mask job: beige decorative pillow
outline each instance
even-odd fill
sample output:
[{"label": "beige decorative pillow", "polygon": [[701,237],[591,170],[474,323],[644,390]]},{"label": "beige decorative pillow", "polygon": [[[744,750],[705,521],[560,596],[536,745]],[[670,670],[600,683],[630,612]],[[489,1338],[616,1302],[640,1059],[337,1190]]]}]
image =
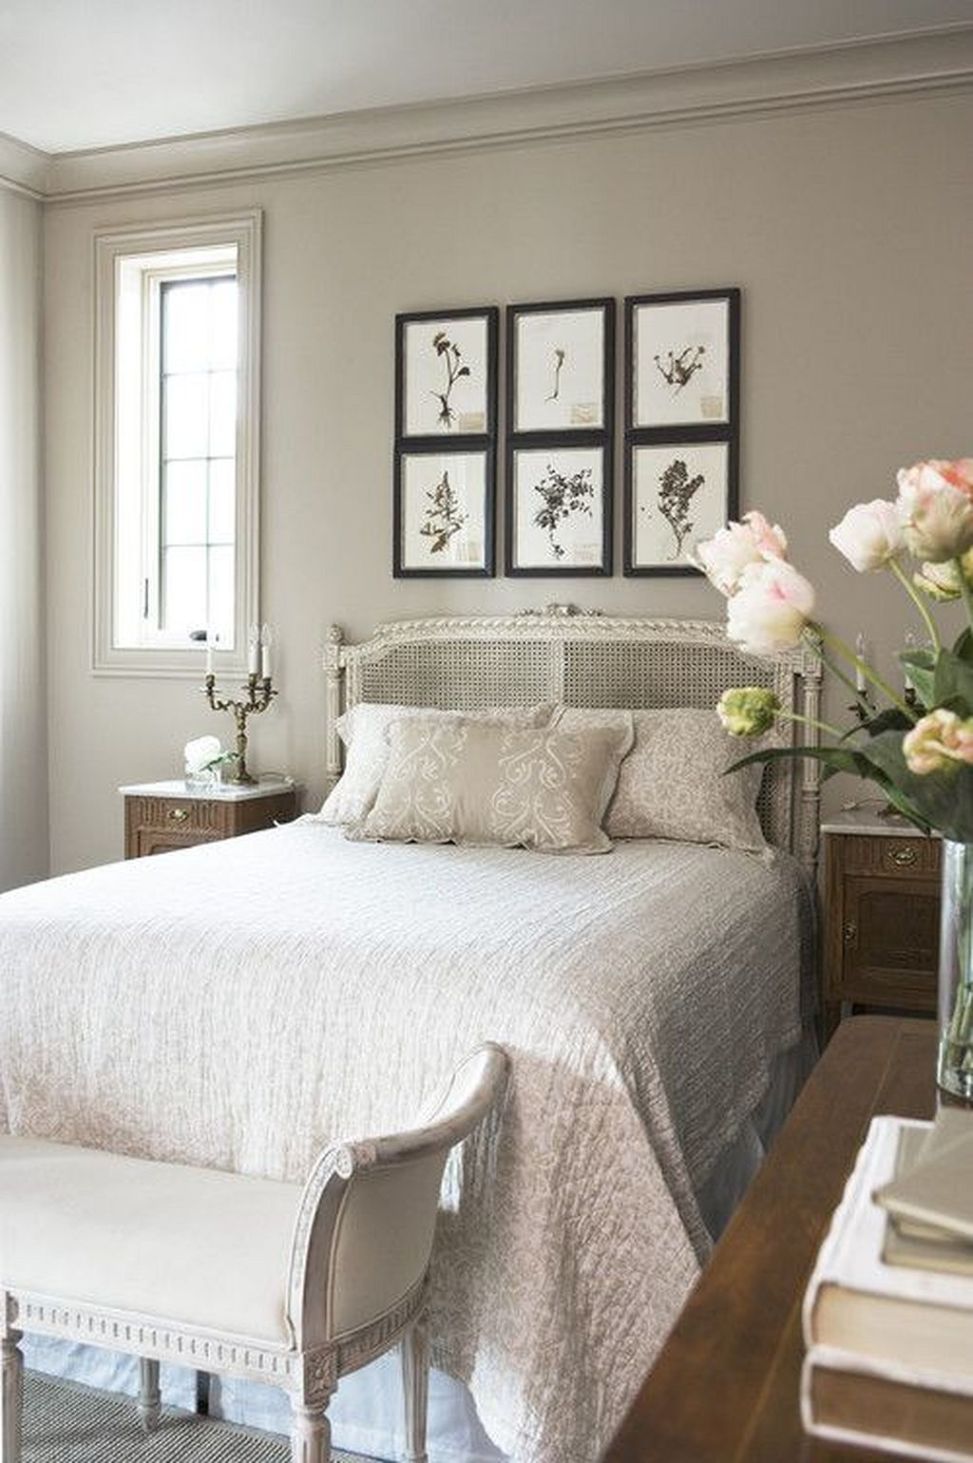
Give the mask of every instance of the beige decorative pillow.
[{"label": "beige decorative pillow", "polygon": [[324,803],[319,816],[326,824],[339,825],[358,823],[367,815],[376,797],[389,757],[388,729],[396,720],[414,718],[430,720],[453,719],[461,715],[472,720],[523,727],[548,726],[554,710],[553,704],[540,704],[528,707],[494,708],[464,713],[455,711],[377,703],[359,703],[341,716],[336,723],[336,728],[347,748],[344,772]]},{"label": "beige decorative pillow", "polygon": [[735,739],[724,730],[714,710],[674,709],[623,711],[561,707],[554,717],[555,730],[578,732],[622,727],[630,716],[635,728],[635,744],[623,763],[605,823],[606,832],[614,839],[650,838],[702,843],[754,851],[767,848],[755,807],[763,770],[756,764],[725,776],[727,768],[757,745]]},{"label": "beige decorative pillow", "polygon": [[389,728],[390,758],[375,804],[364,823],[348,836],[365,839],[527,847],[541,851],[606,852],[613,846],[600,825],[617,780],[619,767],[632,742],[632,725],[577,732],[521,729],[463,718],[398,720]]}]

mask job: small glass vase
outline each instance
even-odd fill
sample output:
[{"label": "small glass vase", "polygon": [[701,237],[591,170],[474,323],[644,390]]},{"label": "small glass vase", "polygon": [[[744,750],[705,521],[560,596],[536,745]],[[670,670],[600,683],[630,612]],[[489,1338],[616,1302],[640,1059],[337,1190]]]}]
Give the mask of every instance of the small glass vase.
[{"label": "small glass vase", "polygon": [[222,781],[221,770],[219,766],[204,769],[191,771],[187,768],[184,772],[184,785],[188,791],[202,792],[216,788]]},{"label": "small glass vase", "polygon": [[973,844],[944,839],[942,846],[942,897],[938,992],[940,1035],[937,1081],[942,1090],[973,1103]]}]

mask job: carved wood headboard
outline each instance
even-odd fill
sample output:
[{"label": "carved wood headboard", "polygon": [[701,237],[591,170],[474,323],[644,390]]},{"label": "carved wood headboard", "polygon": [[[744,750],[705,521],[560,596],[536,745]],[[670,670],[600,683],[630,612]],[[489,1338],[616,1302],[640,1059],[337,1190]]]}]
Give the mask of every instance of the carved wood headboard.
[{"label": "carved wood headboard", "polygon": [[[704,621],[622,617],[553,605],[545,610],[506,616],[438,617],[387,623],[361,644],[346,643],[339,627],[332,625],[324,658],[327,681],[326,771],[331,784],[341,773],[342,749],[335,722],[343,710],[362,701],[461,709],[555,701],[582,707],[714,707],[721,692],[730,685],[758,685],[774,689],[785,709],[817,718],[821,683],[820,663],[808,652],[797,651],[772,659],[746,654],[727,640],[723,624]],[[810,759],[778,762],[766,769],[757,808],[768,840],[793,852],[809,870],[814,868],[817,852],[820,794],[820,763]],[[794,740],[785,725],[776,735],[781,746]],[[808,730],[803,742],[814,743],[814,734]]]}]

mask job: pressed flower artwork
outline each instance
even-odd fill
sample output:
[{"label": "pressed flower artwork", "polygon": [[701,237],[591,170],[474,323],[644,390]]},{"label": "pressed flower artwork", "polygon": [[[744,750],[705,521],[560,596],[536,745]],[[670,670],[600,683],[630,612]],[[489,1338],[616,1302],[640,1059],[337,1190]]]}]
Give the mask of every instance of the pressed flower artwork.
[{"label": "pressed flower artwork", "polygon": [[432,314],[404,315],[397,318],[397,434],[399,439],[480,437],[494,432],[496,310],[486,308],[439,315]]},{"label": "pressed flower artwork", "polygon": [[609,515],[606,499],[605,452],[602,446],[566,447],[553,445],[545,448],[514,448],[508,495],[508,573],[610,573],[608,561]]},{"label": "pressed flower artwork", "polygon": [[735,405],[737,341],[738,290],[690,294],[641,296],[628,299],[629,429],[669,429],[681,426],[731,426]]},{"label": "pressed flower artwork", "polygon": [[687,557],[698,542],[711,536],[726,519],[728,499],[729,445],[725,442],[684,442],[671,444],[638,444],[632,450],[629,504],[632,559],[630,569],[686,572]]},{"label": "pressed flower artwork", "polygon": [[614,301],[607,300],[549,305],[517,305],[508,310],[508,381],[510,430],[516,434],[549,432],[598,431],[610,427],[612,386]]},{"label": "pressed flower artwork", "polygon": [[485,450],[448,452],[403,450],[398,456],[395,508],[395,576],[483,574],[492,573],[492,479],[490,454]]}]

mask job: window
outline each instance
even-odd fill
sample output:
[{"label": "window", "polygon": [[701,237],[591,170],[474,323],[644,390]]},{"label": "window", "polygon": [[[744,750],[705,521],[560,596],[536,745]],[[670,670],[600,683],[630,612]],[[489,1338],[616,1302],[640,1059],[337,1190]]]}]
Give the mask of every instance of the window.
[{"label": "window", "polygon": [[259,619],[257,591],[257,475],[259,214],[242,218],[97,237],[95,670],[103,673],[198,675],[205,641],[214,641],[220,672],[245,668],[246,625]]}]

